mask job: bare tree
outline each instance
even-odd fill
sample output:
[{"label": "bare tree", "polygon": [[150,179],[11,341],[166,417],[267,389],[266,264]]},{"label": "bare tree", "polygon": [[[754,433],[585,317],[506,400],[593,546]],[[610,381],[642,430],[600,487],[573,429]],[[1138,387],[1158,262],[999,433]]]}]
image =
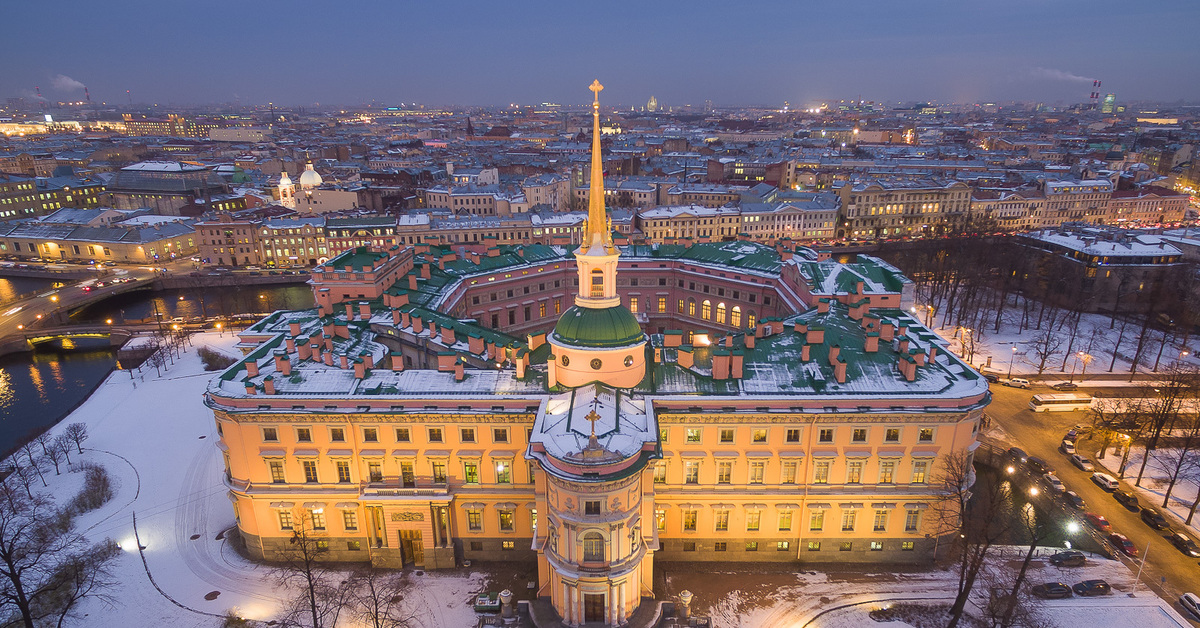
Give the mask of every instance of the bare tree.
[{"label": "bare tree", "polygon": [[405,598],[411,585],[405,573],[385,572],[369,567],[354,571],[348,582],[353,618],[371,628],[406,628],[414,622],[415,614]]},{"label": "bare tree", "polygon": [[23,444],[20,449],[20,453],[24,453],[29,463],[27,468],[33,470],[41,480],[44,487],[48,485],[45,479],[39,453],[40,446],[32,440]]},{"label": "bare tree", "polygon": [[87,424],[82,422],[76,422],[68,425],[63,432],[75,445],[79,454],[82,455],[82,443],[86,441],[89,437]]},{"label": "bare tree", "polygon": [[999,628],[1009,628],[1019,619],[1026,617],[1029,613],[1028,604],[1029,596],[1022,594],[1028,570],[1038,548],[1053,532],[1052,521],[1045,513],[1038,510],[1034,502],[1030,500],[1022,509],[1018,517],[1021,523],[1020,530],[1029,539],[1025,555],[1008,594],[1004,596],[998,623]]},{"label": "bare tree", "polygon": [[1164,429],[1170,429],[1178,418],[1183,405],[1193,400],[1197,391],[1197,373],[1195,369],[1174,361],[1167,368],[1167,378],[1146,391],[1144,397],[1150,400],[1146,405],[1144,423],[1148,426],[1149,438],[1135,484],[1139,487],[1150,456],[1157,448]]},{"label": "bare tree", "polygon": [[1049,328],[1037,335],[1030,344],[1038,361],[1037,368],[1038,366],[1037,374],[1040,376],[1044,372],[1047,362],[1051,361],[1060,351],[1064,340]]},{"label": "bare tree", "polygon": [[54,438],[52,446],[58,449],[65,459],[65,460],[69,468],[71,462],[70,457],[72,446],[71,439],[64,434],[61,434]]},{"label": "bare tree", "polygon": [[45,459],[50,461],[54,467],[56,475],[61,475],[60,465],[64,459],[64,456],[61,450],[52,442],[50,442],[45,451]]},{"label": "bare tree", "polygon": [[120,547],[109,538],[105,541],[72,556],[54,575],[59,585],[51,599],[50,608],[54,609],[52,615],[57,617],[56,628],[63,628],[67,620],[79,618],[77,613],[79,602],[88,597],[97,598],[109,603],[113,600],[104,592],[115,583],[111,569],[111,563],[120,555]]},{"label": "bare tree", "polygon": [[1180,418],[1184,423],[1182,437],[1174,439],[1174,446],[1154,452],[1154,465],[1166,474],[1168,483],[1164,496],[1162,507],[1167,508],[1172,493],[1178,481],[1194,475],[1200,467],[1200,459],[1197,455],[1197,449],[1200,449],[1200,416],[1193,414],[1189,414]]},{"label": "bare tree", "polygon": [[312,516],[306,511],[295,524],[288,548],[281,552],[282,564],[273,570],[273,574],[281,585],[298,591],[297,595],[285,601],[283,612],[279,620],[285,627],[334,628],[349,594],[348,580],[343,580],[340,573],[328,568],[325,558],[328,553],[328,539],[322,531],[314,529]]}]

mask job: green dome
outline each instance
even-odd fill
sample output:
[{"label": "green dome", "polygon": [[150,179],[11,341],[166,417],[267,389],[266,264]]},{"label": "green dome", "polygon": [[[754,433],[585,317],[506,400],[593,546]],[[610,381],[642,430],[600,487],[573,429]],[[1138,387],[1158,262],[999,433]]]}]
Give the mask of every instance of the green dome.
[{"label": "green dome", "polygon": [[552,339],[563,344],[586,347],[615,347],[628,346],[641,342],[644,338],[644,334],[637,320],[627,308],[619,306],[597,309],[573,306],[564,312],[558,321],[552,333]]}]

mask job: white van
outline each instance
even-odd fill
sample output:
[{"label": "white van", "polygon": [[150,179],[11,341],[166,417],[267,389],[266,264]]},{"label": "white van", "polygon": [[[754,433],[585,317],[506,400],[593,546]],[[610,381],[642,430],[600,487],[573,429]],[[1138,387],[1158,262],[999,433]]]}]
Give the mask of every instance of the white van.
[{"label": "white van", "polygon": [[1119,481],[1106,473],[1096,472],[1091,477],[1092,481],[1105,490],[1112,491],[1119,488]]}]

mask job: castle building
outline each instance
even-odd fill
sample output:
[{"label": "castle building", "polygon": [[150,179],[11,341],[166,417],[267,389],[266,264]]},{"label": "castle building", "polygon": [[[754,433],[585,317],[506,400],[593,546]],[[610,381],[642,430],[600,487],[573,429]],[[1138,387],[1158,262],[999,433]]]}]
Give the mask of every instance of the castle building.
[{"label": "castle building", "polygon": [[[911,284],[888,265],[866,257],[845,265],[791,244],[772,248],[748,242],[623,246],[612,230],[601,194],[592,194],[578,246],[495,246],[462,259],[450,248],[427,243],[350,249],[313,270],[316,310],[276,312],[239,334],[244,357],[212,380],[204,397],[216,420],[230,500],[248,552],[267,559],[281,555],[298,533],[321,537],[330,560],[369,562],[383,567],[451,568],[469,560],[528,560],[537,562],[537,592],[567,625],[623,626],[653,591],[655,561],[828,563],[928,561],[939,539],[932,510],[942,494],[935,471],[946,456],[974,450],[979,421],[990,398],[985,379],[946,350],[947,344],[906,310]],[[591,190],[604,190],[599,145],[599,82],[594,83]]]}]

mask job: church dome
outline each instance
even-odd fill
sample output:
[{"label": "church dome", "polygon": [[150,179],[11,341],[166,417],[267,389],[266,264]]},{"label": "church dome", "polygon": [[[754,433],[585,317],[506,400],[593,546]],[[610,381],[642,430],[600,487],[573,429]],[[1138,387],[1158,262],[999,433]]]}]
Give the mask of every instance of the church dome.
[{"label": "church dome", "polygon": [[552,332],[552,339],[561,344],[580,347],[611,348],[635,345],[644,341],[644,334],[637,320],[627,308],[620,306],[598,309],[573,306],[563,313]]},{"label": "church dome", "polygon": [[282,171],[279,186],[282,187],[289,186],[293,185],[293,183],[286,171]]},{"label": "church dome", "polygon": [[299,180],[300,185],[304,188],[314,188],[320,186],[322,183],[322,178],[313,168],[312,164],[308,163],[304,172],[300,175]]}]

